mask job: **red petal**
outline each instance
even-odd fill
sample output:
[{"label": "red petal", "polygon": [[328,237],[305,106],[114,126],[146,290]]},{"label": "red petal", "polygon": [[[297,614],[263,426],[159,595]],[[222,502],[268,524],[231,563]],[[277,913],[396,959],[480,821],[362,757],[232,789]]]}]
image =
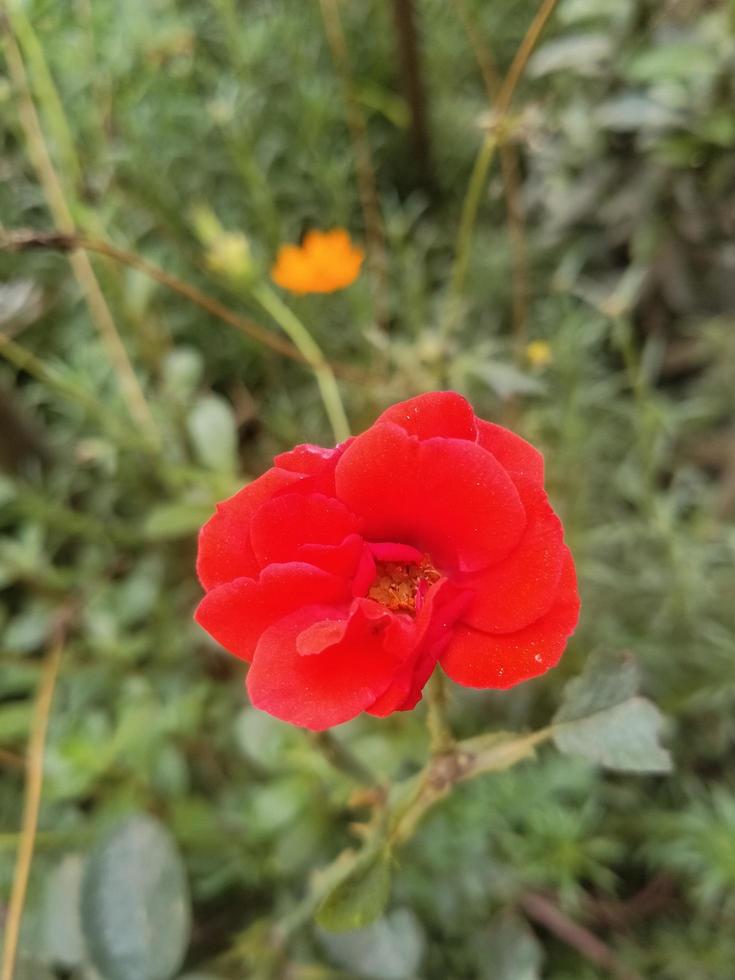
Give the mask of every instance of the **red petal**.
[{"label": "red petal", "polygon": [[298,560],[300,547],[304,545],[340,545],[348,535],[357,531],[359,526],[357,518],[338,500],[316,493],[283,493],[266,502],[253,517],[251,528],[251,540],[254,553],[262,566],[275,562],[286,562]]},{"label": "red petal", "polygon": [[493,633],[508,633],[517,631],[536,621],[549,610],[556,598],[566,549],[563,542],[563,529],[560,521],[553,511],[543,490],[537,486],[526,484],[522,493],[528,521],[525,531],[517,546],[502,562],[461,580],[461,585],[475,591],[475,600],[463,617],[464,623],[482,631]]},{"label": "red petal", "polygon": [[263,634],[247,677],[247,686],[253,705],[285,721],[314,730],[322,730],[350,720],[372,704],[385,691],[402,662],[411,652],[411,626],[387,611],[381,611],[378,619],[367,614],[362,604],[367,600],[358,600],[340,641],[315,655],[300,655],[297,648],[298,636],[321,621],[344,618],[339,610],[315,606],[302,609],[273,626]]},{"label": "red petal", "polygon": [[200,530],[197,563],[197,573],[204,588],[208,590],[240,577],[251,577],[257,575],[260,568],[252,549],[250,538],[250,525],[254,514],[268,499],[286,487],[299,481],[299,475],[276,468],[272,468],[260,477],[223,502],[217,504],[216,513]]},{"label": "red petal", "polygon": [[570,552],[566,549],[565,561],[555,602],[546,614],[530,625],[514,633],[494,635],[463,626],[456,629],[447,650],[441,659],[442,668],[456,682],[467,687],[505,689],[543,673],[557,664],[578,620],[579,608],[575,569]]},{"label": "red petal", "polygon": [[304,475],[309,478],[305,483],[309,490],[334,496],[334,472],[338,461],[344,451],[353,440],[349,439],[337,447],[329,449],[311,444],[305,444],[299,445],[290,450],[275,457],[274,464],[282,469]]},{"label": "red petal", "polygon": [[302,562],[268,566],[257,581],[251,578],[240,578],[213,589],[201,601],[195,613],[195,620],[216,640],[234,655],[246,660],[250,660],[261,635],[268,627],[301,606],[316,603],[336,603],[347,600],[349,596],[347,582]]},{"label": "red petal", "polygon": [[466,399],[452,391],[427,393],[393,405],[380,416],[376,423],[390,422],[399,426],[410,434],[422,439],[441,436],[459,439],[464,439],[475,442],[477,438],[476,420],[472,407]]},{"label": "red petal", "polygon": [[406,661],[385,693],[366,709],[367,713],[379,717],[385,717],[397,710],[412,710],[421,698],[423,689],[434,670],[439,657],[444,650],[452,635],[451,630],[457,618],[466,607],[467,595],[443,578],[433,585],[429,591],[414,624],[415,632],[416,654]]},{"label": "red petal", "polygon": [[392,423],[377,424],[357,438],[344,454],[336,469],[337,496],[364,520],[364,536],[375,541],[389,541],[409,544],[429,553],[436,566],[458,567],[467,571],[478,570],[505,557],[519,540],[525,526],[525,512],[513,482],[493,456],[474,443],[448,438],[432,438],[421,442]]},{"label": "red petal", "polygon": [[542,486],[544,478],[544,462],[542,454],[528,442],[510,430],[496,424],[477,418],[478,444],[493,454],[498,461],[513,478],[522,477]]}]

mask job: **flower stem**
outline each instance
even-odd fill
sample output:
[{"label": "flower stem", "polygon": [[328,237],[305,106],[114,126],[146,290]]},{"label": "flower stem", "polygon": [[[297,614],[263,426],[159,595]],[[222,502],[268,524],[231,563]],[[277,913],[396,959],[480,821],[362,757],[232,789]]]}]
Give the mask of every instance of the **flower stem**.
[{"label": "flower stem", "polygon": [[252,295],[280,326],[311,367],[315,375],[325,409],[337,442],[342,442],[350,437],[350,429],[335,376],[320,348],[305,325],[268,285],[259,282],[251,288]]},{"label": "flower stem", "polygon": [[312,742],[318,749],[333,768],[364,786],[372,788],[378,786],[378,780],[364,763],[339,739],[330,731],[323,731],[310,733]]},{"label": "flower stem", "polygon": [[430,740],[430,748],[432,756],[440,755],[451,751],[455,743],[455,740],[448,721],[447,712],[449,700],[448,691],[445,678],[440,669],[436,669],[428,684],[427,691],[427,724]]}]

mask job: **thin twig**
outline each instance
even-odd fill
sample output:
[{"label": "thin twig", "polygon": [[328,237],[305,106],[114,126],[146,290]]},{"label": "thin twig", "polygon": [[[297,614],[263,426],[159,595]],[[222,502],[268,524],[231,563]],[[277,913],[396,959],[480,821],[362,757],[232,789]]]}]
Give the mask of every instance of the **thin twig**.
[{"label": "thin twig", "polygon": [[[61,233],[75,234],[75,224],[49,153],[31,93],[23,59],[6,14],[0,11],[0,29],[3,35],[4,47],[9,74],[18,98],[18,115],[25,137],[29,157],[37,174],[55,224]],[[88,256],[82,250],[70,253],[70,263],[88,307],[92,321],[100,335],[116,375],[130,414],[152,437],[157,438],[155,423]]]},{"label": "thin twig", "polygon": [[638,974],[626,967],[618,958],[610,947],[587,929],[570,918],[549,899],[539,894],[528,893],[522,896],[520,903],[527,916],[546,928],[566,944],[574,949],[592,963],[606,970],[622,980],[641,980]]},{"label": "thin twig", "polygon": [[[495,124],[484,138],[474,164],[463,202],[455,250],[455,256],[451,279],[450,294],[455,301],[461,294],[464,285],[473,233],[483,190],[486,185],[488,173],[498,144],[507,137],[503,133],[513,95],[530,56],[544,28],[556,5],[557,0],[543,0],[526,33],[516,53],[501,87],[495,104],[496,116]],[[450,310],[450,321],[445,325],[444,334],[449,333],[453,324],[455,302]]]},{"label": "thin twig", "polygon": [[[499,153],[506,206],[509,239],[511,248],[512,268],[512,294],[513,330],[517,345],[516,356],[520,356],[520,351],[526,335],[526,323],[528,299],[528,270],[526,240],[520,196],[520,165],[518,149],[512,140],[502,140],[499,146]],[[491,51],[480,35],[467,8],[464,0],[454,0],[458,16],[463,25],[483,78],[488,102],[492,109],[502,84],[502,80]]]},{"label": "thin twig", "polygon": [[405,98],[410,110],[411,134],[415,166],[424,189],[430,195],[434,189],[434,181],[430,133],[427,117],[427,102],[419,41],[419,34],[414,0],[393,0],[393,13],[402,81]]},{"label": "thin twig", "polygon": [[27,761],[23,813],[16,862],[5,927],[3,954],[0,972],[0,980],[13,980],[24,905],[35,845],[43,782],[43,767],[46,732],[63,649],[70,612],[66,609],[57,619],[49,649],[44,662],[38,690],[27,752]]},{"label": "thin twig", "polygon": [[339,9],[339,0],[319,0],[325,31],[333,62],[342,86],[345,105],[346,119],[352,142],[360,202],[365,230],[368,268],[371,274],[373,298],[375,306],[376,321],[381,328],[387,328],[389,315],[387,270],[388,266],[382,217],[366,122],[355,95],[350,66],[349,54]]},{"label": "thin twig", "polygon": [[[209,314],[223,321],[248,337],[301,364],[309,364],[308,358],[289,341],[271,332],[253,320],[234,311],[215,298],[187,282],[162,269],[138,254],[100,239],[91,239],[84,236],[40,232],[21,229],[0,234],[0,250],[21,251],[26,249],[45,248],[67,251],[79,249],[95,252],[143,273],[154,281],[180,295]],[[364,380],[357,371],[346,365],[338,365],[328,362],[335,374],[355,380]]]},{"label": "thin twig", "polygon": [[340,740],[330,730],[310,733],[310,740],[333,768],[365,787],[374,788],[378,786],[378,779],[362,761]]}]

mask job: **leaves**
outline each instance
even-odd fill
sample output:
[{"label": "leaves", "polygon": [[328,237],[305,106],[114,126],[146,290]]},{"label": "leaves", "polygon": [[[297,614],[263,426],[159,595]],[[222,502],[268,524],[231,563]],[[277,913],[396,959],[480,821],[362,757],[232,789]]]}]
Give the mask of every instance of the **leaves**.
[{"label": "leaves", "polygon": [[148,815],[139,814],[129,818],[117,827],[91,855],[84,875],[82,887],[82,926],[93,962],[107,980],[169,980],[180,967],[188,944],[190,921],[190,907],[188,887],[183,866],[175,845],[166,828]]},{"label": "leaves", "polygon": [[325,929],[334,932],[359,929],[375,921],[382,913],[390,895],[390,852],[385,848],[376,853],[368,852],[358,860],[346,877],[339,881],[322,902],[316,914],[316,923]]},{"label": "leaves", "polygon": [[84,962],[87,955],[80,920],[80,896],[84,863],[81,855],[69,854],[63,858],[46,879],[40,918],[41,940],[44,956],[49,961],[70,969]]},{"label": "leaves", "polygon": [[211,393],[198,399],[187,418],[187,428],[196,456],[202,464],[214,470],[227,471],[233,470],[236,464],[237,428],[231,407],[227,401],[217,394]]},{"label": "leaves", "polygon": [[658,743],[663,726],[663,718],[656,706],[646,699],[636,696],[639,679],[637,665],[629,654],[620,654],[613,657],[602,655],[591,656],[582,675],[566,686],[561,708],[555,716],[553,737],[556,745],[562,752],[579,755],[611,769],[641,772],[669,772],[672,767],[671,754]]},{"label": "leaves", "polygon": [[406,909],[398,909],[368,927],[337,935],[324,932],[319,932],[319,939],[332,960],[338,965],[348,970],[351,975],[369,980],[408,980],[416,975],[421,962],[425,944],[424,934],[420,924],[412,912]]},{"label": "leaves", "polygon": [[478,945],[480,976],[484,980],[541,980],[541,970],[543,959],[543,948],[532,930],[524,920],[512,915],[502,915],[495,920],[486,934],[480,937]]}]

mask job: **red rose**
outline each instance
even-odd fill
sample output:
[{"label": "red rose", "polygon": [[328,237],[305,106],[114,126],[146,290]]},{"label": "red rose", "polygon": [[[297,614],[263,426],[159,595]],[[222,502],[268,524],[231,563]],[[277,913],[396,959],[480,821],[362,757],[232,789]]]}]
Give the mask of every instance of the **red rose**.
[{"label": "red rose", "polygon": [[451,391],[420,396],[391,407],[365,432],[332,450],[304,444],[275,458],[275,466],[223,503],[200,532],[197,571],[207,593],[197,609],[196,620],[230,652],[251,663],[246,683],[253,704],[279,718],[317,731],[341,723],[364,711],[379,716],[414,707],[438,660],[451,679],[474,688],[507,688],[542,673],[557,663],[578,619],[579,602],[573,561],[543,487],[543,460],[539,452],[513,432],[475,417],[469,402]]}]

